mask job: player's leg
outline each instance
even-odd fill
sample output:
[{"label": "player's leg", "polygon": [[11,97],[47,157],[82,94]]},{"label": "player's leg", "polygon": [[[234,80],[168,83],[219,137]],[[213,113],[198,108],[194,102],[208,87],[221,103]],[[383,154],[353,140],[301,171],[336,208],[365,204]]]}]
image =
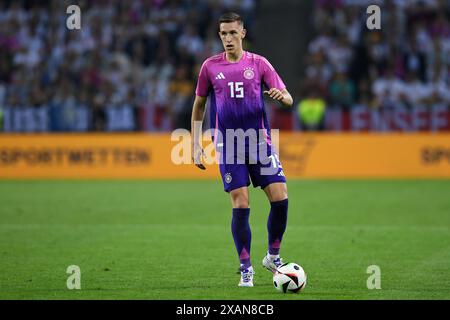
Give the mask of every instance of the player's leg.
[{"label": "player's leg", "polygon": [[288,212],[288,196],[286,183],[272,183],[265,187],[264,190],[270,202],[270,211],[267,222],[268,238],[268,251],[263,260],[263,266],[274,273],[276,269],[283,264],[279,254],[282,239],[286,229]]},{"label": "player's leg", "polygon": [[250,259],[251,237],[251,231],[249,223],[250,210],[249,205],[248,187],[242,187],[231,191],[230,192],[230,196],[232,204],[232,216],[231,229],[234,241],[239,258],[241,270],[249,268],[251,265]]},{"label": "player's leg", "polygon": [[249,202],[248,187],[246,186],[230,191],[230,195],[233,211],[231,227],[233,237],[236,249],[239,257],[241,277],[239,284],[239,286],[253,286],[253,270],[250,259],[251,239],[251,231],[249,223],[249,217],[250,213]]},{"label": "player's leg", "polygon": [[268,238],[268,250],[266,255],[263,260],[263,266],[273,272],[282,264],[279,254],[280,247],[283,236],[286,229],[288,209],[288,196],[285,176],[281,164],[278,159],[278,156],[274,154],[270,159],[275,160],[265,164],[260,163],[250,166],[249,172],[254,186],[260,186],[265,192],[270,203],[270,211],[267,222]]},{"label": "player's leg", "polygon": [[231,164],[225,164],[220,164],[220,170],[222,177],[225,191],[229,193],[232,205],[232,214],[231,229],[240,264],[241,278],[238,286],[253,286],[253,269],[250,260],[251,238],[251,231],[249,223],[249,218],[250,212],[249,203],[248,186],[250,183],[248,170],[245,165]]},{"label": "player's leg", "polygon": [[286,229],[288,212],[288,196],[286,183],[274,183],[265,187],[264,190],[270,202],[271,207],[267,222],[268,238],[268,253],[273,259],[278,257],[281,243],[284,233]]}]

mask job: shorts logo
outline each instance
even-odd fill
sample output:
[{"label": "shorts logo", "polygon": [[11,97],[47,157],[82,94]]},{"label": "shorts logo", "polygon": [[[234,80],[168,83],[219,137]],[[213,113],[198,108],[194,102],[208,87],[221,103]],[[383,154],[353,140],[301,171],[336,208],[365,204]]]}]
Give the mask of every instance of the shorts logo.
[{"label": "shorts logo", "polygon": [[243,74],[245,78],[249,80],[253,79],[255,75],[254,72],[252,68],[247,68],[244,70],[244,74]]},{"label": "shorts logo", "polygon": [[226,173],[225,178],[225,182],[229,184],[230,182],[231,184],[232,178],[232,177],[230,173]]}]

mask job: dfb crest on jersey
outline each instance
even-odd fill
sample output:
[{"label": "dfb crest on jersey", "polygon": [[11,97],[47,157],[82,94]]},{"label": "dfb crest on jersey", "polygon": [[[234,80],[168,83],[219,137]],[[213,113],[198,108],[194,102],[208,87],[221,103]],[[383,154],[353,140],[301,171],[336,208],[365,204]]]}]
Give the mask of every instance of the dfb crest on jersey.
[{"label": "dfb crest on jersey", "polygon": [[254,69],[249,67],[244,70],[244,74],[243,74],[245,78],[249,80],[253,79],[255,75],[253,70]]}]

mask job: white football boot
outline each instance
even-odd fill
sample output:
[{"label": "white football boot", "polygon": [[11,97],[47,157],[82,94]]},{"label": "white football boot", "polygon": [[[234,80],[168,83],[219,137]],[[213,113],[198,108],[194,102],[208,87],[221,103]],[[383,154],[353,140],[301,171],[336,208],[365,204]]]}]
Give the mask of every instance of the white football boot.
[{"label": "white football boot", "polygon": [[243,287],[253,287],[253,281],[254,271],[252,266],[251,266],[246,269],[240,271],[241,275],[240,281],[238,285],[238,286]]},{"label": "white football boot", "polygon": [[273,256],[271,257],[268,252],[264,258],[263,257],[262,263],[263,267],[264,267],[273,273],[275,273],[279,267],[283,265],[282,258],[281,258],[278,256]]}]

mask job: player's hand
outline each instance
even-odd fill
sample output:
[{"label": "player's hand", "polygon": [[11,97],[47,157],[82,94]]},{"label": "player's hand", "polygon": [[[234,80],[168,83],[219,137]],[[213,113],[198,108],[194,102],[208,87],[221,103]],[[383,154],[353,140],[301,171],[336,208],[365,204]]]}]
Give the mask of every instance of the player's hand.
[{"label": "player's hand", "polygon": [[199,168],[203,170],[205,170],[206,169],[204,165],[202,164],[202,160],[204,155],[204,151],[202,147],[199,145],[194,145],[193,148],[193,154],[192,159],[195,165]]},{"label": "player's hand", "polygon": [[278,101],[282,101],[284,97],[282,93],[279,89],[275,88],[271,88],[271,89],[267,91],[263,91],[264,94],[266,94],[271,98]]}]

